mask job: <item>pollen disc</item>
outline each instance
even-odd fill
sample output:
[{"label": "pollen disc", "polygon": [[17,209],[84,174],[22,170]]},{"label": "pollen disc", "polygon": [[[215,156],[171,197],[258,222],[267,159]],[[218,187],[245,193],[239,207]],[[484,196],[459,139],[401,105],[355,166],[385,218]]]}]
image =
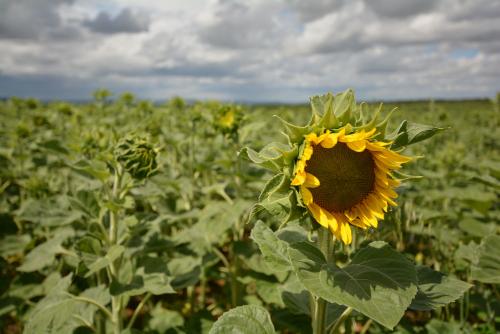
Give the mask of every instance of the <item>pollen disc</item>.
[{"label": "pollen disc", "polygon": [[375,177],[375,165],[371,153],[367,150],[360,152],[356,152],[352,150],[344,143],[338,143],[332,148],[324,148],[320,145],[313,145],[313,153],[309,161],[307,161],[306,172],[316,176],[320,182],[320,186],[316,188],[310,188],[315,203],[330,212],[342,212],[349,209],[362,202],[365,197],[374,189]]}]

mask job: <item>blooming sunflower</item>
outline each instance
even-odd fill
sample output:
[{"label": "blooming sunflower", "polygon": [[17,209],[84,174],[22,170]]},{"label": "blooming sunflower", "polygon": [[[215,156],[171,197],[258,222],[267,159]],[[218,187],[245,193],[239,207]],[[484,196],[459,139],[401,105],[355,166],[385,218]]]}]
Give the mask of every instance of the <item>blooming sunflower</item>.
[{"label": "blooming sunflower", "polygon": [[378,219],[382,219],[389,205],[395,206],[397,204],[392,200],[398,196],[393,189],[401,183],[392,177],[391,171],[401,168],[401,164],[408,162],[411,158],[401,155],[387,148],[390,143],[379,141],[372,139],[377,130],[374,128],[367,132],[363,130],[346,135],[347,126],[341,128],[336,132],[326,131],[319,136],[315,133],[311,133],[305,136],[304,147],[295,167],[295,175],[291,183],[292,186],[299,186],[303,201],[316,221],[324,227],[329,229],[335,236],[346,244],[350,244],[352,240],[350,224],[364,229],[378,226]]},{"label": "blooming sunflower", "polygon": [[272,214],[284,224],[294,220],[306,222],[303,218],[310,216],[323,227],[329,229],[337,238],[347,244],[352,243],[352,234],[351,225],[364,229],[377,226],[379,220],[383,219],[388,207],[396,205],[395,199],[397,195],[394,189],[401,183],[396,177],[401,166],[412,159],[395,151],[431,137],[444,129],[403,120],[394,132],[387,134],[387,127],[392,111],[382,118],[382,105],[377,110],[371,111],[362,104],[357,104],[352,89],[335,95],[330,93],[311,97],[312,118],[306,126],[299,126],[281,119],[289,144],[270,143],[259,152],[244,147],[242,154],[255,163],[275,172],[274,176],[266,183],[251,213],[256,214],[263,209]]}]

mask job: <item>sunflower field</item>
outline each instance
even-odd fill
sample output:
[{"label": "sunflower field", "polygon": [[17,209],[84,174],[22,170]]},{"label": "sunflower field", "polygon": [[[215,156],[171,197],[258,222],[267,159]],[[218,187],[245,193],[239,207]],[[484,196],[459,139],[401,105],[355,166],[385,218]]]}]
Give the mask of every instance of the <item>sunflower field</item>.
[{"label": "sunflower field", "polygon": [[11,98],[0,103],[0,333],[56,333],[155,333],[329,334],[338,333],[496,333],[500,331],[500,143],[499,100],[359,103],[351,90],[311,97],[310,104],[298,105],[235,105],[215,101],[187,102],[178,96],[161,105],[138,99],[130,92],[113,97],[107,89],[95,91],[92,102],[78,104]]}]

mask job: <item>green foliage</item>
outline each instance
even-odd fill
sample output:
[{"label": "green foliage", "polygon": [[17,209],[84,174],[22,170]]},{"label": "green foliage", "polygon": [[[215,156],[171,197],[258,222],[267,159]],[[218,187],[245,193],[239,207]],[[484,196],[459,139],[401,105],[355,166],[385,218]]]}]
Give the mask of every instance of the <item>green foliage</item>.
[{"label": "green foliage", "polygon": [[477,261],[474,262],[472,266],[472,279],[480,281],[485,283],[500,284],[500,235],[490,235],[483,239],[479,247]]},{"label": "green foliage", "polygon": [[[99,91],[89,104],[51,103],[15,98],[0,102],[0,328],[11,333],[113,333],[120,321],[122,333],[207,333],[211,330],[226,332],[239,326],[259,334],[263,329],[273,333],[311,333],[316,301],[326,297],[324,325],[330,331],[339,324],[341,332],[387,333],[392,325],[397,333],[494,333],[499,326],[498,276],[500,152],[497,138],[498,118],[491,101],[446,101],[375,104],[356,104],[352,91],[313,97],[310,106],[239,106],[210,101],[191,103],[177,97],[164,104],[153,104],[126,93],[113,100],[110,91]],[[311,130],[311,106],[314,110],[313,121],[326,128],[342,126],[347,120],[360,129],[376,126],[382,138],[391,138],[410,155],[426,157],[409,166],[408,173],[425,177],[399,187],[398,207],[389,212],[376,230],[357,233],[352,245],[344,248],[335,243],[333,260],[315,245],[317,233],[288,183],[303,135]],[[229,110],[235,113],[236,127],[222,129],[224,117]],[[437,138],[418,145],[418,140],[439,132]],[[130,138],[124,150],[116,148]]]},{"label": "green foliage", "polygon": [[271,321],[270,315],[266,309],[262,307],[253,305],[248,305],[246,306],[241,306],[233,309],[225,313],[213,326],[209,333],[212,334],[220,334],[233,333],[250,334],[258,333],[267,334],[274,334],[275,330]]}]

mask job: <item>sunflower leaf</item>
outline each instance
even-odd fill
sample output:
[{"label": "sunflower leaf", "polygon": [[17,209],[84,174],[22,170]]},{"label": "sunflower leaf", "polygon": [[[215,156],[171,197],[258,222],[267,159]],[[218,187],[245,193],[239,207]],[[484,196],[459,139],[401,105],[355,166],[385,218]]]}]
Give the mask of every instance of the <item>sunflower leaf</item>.
[{"label": "sunflower leaf", "polygon": [[472,287],[472,285],[457,279],[450,277],[424,266],[417,266],[418,286],[418,291],[409,308],[414,310],[427,311],[435,309],[446,305],[456,300],[462,296],[465,291]]},{"label": "sunflower leaf", "polygon": [[290,185],[289,179],[286,177],[284,173],[279,173],[272,177],[265,185],[259,196],[259,201],[262,201],[267,199],[273,195],[277,192],[281,192],[284,190],[288,190],[288,189]]},{"label": "sunflower leaf", "polygon": [[249,160],[256,164],[268,169],[278,172],[282,170],[284,164],[282,152],[279,151],[279,147],[275,144],[270,144],[265,147],[259,152],[247,147],[243,148],[238,154],[243,158]]},{"label": "sunflower leaf", "polygon": [[391,330],[400,320],[413,299],[417,291],[417,279],[414,265],[404,256],[394,251],[385,242],[374,242],[358,252],[348,266],[341,268],[328,264],[320,250],[308,243],[303,242],[290,245],[289,254],[295,272],[306,289],[329,302],[348,306],[378,322]]},{"label": "sunflower leaf", "polygon": [[391,149],[396,149],[404,147],[427,139],[433,136],[437,133],[446,129],[427,125],[409,122],[405,120],[399,125],[397,130],[387,138],[393,142],[392,146],[391,144]]},{"label": "sunflower leaf", "polygon": [[243,306],[237,307],[223,314],[214,324],[209,333],[210,334],[227,334],[231,333],[252,334],[258,333],[265,334],[275,334],[275,330],[268,312],[265,308],[255,305],[247,305]]},{"label": "sunflower leaf", "polygon": [[288,122],[276,115],[273,116],[277,118],[277,119],[281,121],[285,128],[286,132],[286,136],[287,136],[290,143],[290,144],[294,143],[298,143],[303,141],[304,137],[308,132],[309,134],[309,127],[307,126],[304,127],[298,126]]},{"label": "sunflower leaf", "polygon": [[252,230],[251,237],[257,244],[265,259],[275,270],[282,271],[289,270],[291,265],[288,256],[288,247],[287,243],[281,240],[274,234],[272,230],[261,221],[258,221]]},{"label": "sunflower leaf", "polygon": [[479,252],[477,262],[472,265],[471,272],[472,279],[485,283],[498,284],[500,283],[500,235],[491,235],[482,239],[482,241],[479,247]]}]

